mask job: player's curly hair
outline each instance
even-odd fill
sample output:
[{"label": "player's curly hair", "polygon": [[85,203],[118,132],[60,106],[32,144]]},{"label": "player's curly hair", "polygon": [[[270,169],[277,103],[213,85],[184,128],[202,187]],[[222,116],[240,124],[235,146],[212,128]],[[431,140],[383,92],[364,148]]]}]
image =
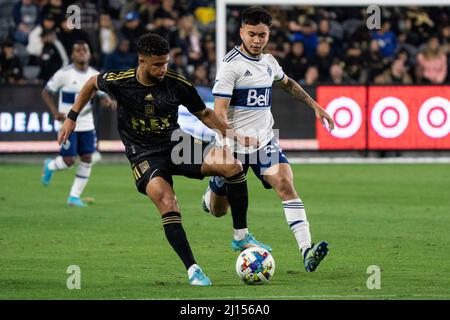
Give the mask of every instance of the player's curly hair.
[{"label": "player's curly hair", "polygon": [[272,24],[272,17],[270,13],[268,11],[261,7],[257,6],[253,6],[244,10],[242,17],[242,25],[248,24],[251,25],[257,25],[261,23],[266,24],[269,28]]},{"label": "player's curly hair", "polygon": [[169,53],[170,49],[168,42],[161,36],[154,33],[148,33],[143,35],[138,39],[137,46],[138,53],[145,56],[151,56],[153,55],[158,56],[165,55]]}]

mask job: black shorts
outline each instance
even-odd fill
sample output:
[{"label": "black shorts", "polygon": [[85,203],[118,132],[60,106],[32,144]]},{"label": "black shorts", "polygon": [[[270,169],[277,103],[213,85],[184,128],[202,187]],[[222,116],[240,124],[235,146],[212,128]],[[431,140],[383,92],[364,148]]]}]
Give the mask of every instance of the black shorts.
[{"label": "black shorts", "polygon": [[154,154],[135,158],[138,160],[132,161],[131,167],[136,186],[140,193],[146,194],[146,186],[151,179],[157,177],[161,177],[171,185],[173,185],[172,175],[180,175],[200,180],[205,177],[201,172],[201,167],[206,156],[215,145],[214,144],[205,142],[188,135],[186,139],[181,143],[175,145],[170,150]]}]

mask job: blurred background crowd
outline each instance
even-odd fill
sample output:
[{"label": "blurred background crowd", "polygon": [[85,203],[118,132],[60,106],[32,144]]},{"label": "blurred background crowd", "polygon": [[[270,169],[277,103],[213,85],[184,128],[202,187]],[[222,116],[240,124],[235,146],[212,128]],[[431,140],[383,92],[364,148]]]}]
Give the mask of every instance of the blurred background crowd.
[{"label": "blurred background crowd", "polygon": [[[44,83],[61,67],[70,63],[71,47],[76,40],[86,40],[90,46],[92,53],[92,65],[101,71],[132,68],[137,65],[136,42],[140,35],[150,31],[163,35],[171,45],[170,67],[189,78],[197,86],[212,86],[216,72],[215,21],[215,1],[189,0],[102,0],[98,1],[32,0],[0,0],[0,83],[11,84]],[[367,16],[366,7],[318,7],[266,6],[274,18],[270,42],[266,50],[276,57],[286,74],[304,85],[328,84],[439,84],[450,82],[448,69],[450,52],[450,7],[382,7],[381,27],[377,30],[369,30],[366,25]],[[240,16],[243,7],[227,6],[227,44],[229,49],[240,44],[239,36]],[[75,3],[81,10],[81,29],[70,29],[70,14],[66,14],[67,7]]]}]

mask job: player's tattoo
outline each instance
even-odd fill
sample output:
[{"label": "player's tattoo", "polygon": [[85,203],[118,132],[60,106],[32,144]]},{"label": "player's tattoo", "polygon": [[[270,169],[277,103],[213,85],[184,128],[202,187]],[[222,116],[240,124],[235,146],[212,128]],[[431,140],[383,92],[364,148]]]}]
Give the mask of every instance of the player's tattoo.
[{"label": "player's tattoo", "polygon": [[282,83],[282,88],[288,93],[295,97],[297,99],[309,106],[309,107],[314,108],[316,104],[315,102],[309,95],[297,82],[290,78],[288,78],[288,80],[286,84]]}]

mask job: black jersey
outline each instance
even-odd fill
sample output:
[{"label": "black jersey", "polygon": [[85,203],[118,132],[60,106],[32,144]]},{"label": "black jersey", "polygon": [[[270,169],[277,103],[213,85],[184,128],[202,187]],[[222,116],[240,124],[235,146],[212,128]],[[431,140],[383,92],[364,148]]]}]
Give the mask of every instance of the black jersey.
[{"label": "black jersey", "polygon": [[128,159],[132,161],[138,158],[170,150],[178,142],[170,140],[172,133],[179,128],[178,119],[178,107],[182,104],[192,113],[200,111],[207,108],[193,85],[183,77],[170,70],[166,74],[161,82],[146,86],[137,81],[136,69],[131,69],[127,71],[101,73],[98,77],[97,83],[100,90],[105,91],[117,100],[118,110],[118,128],[121,139],[125,146]]}]

